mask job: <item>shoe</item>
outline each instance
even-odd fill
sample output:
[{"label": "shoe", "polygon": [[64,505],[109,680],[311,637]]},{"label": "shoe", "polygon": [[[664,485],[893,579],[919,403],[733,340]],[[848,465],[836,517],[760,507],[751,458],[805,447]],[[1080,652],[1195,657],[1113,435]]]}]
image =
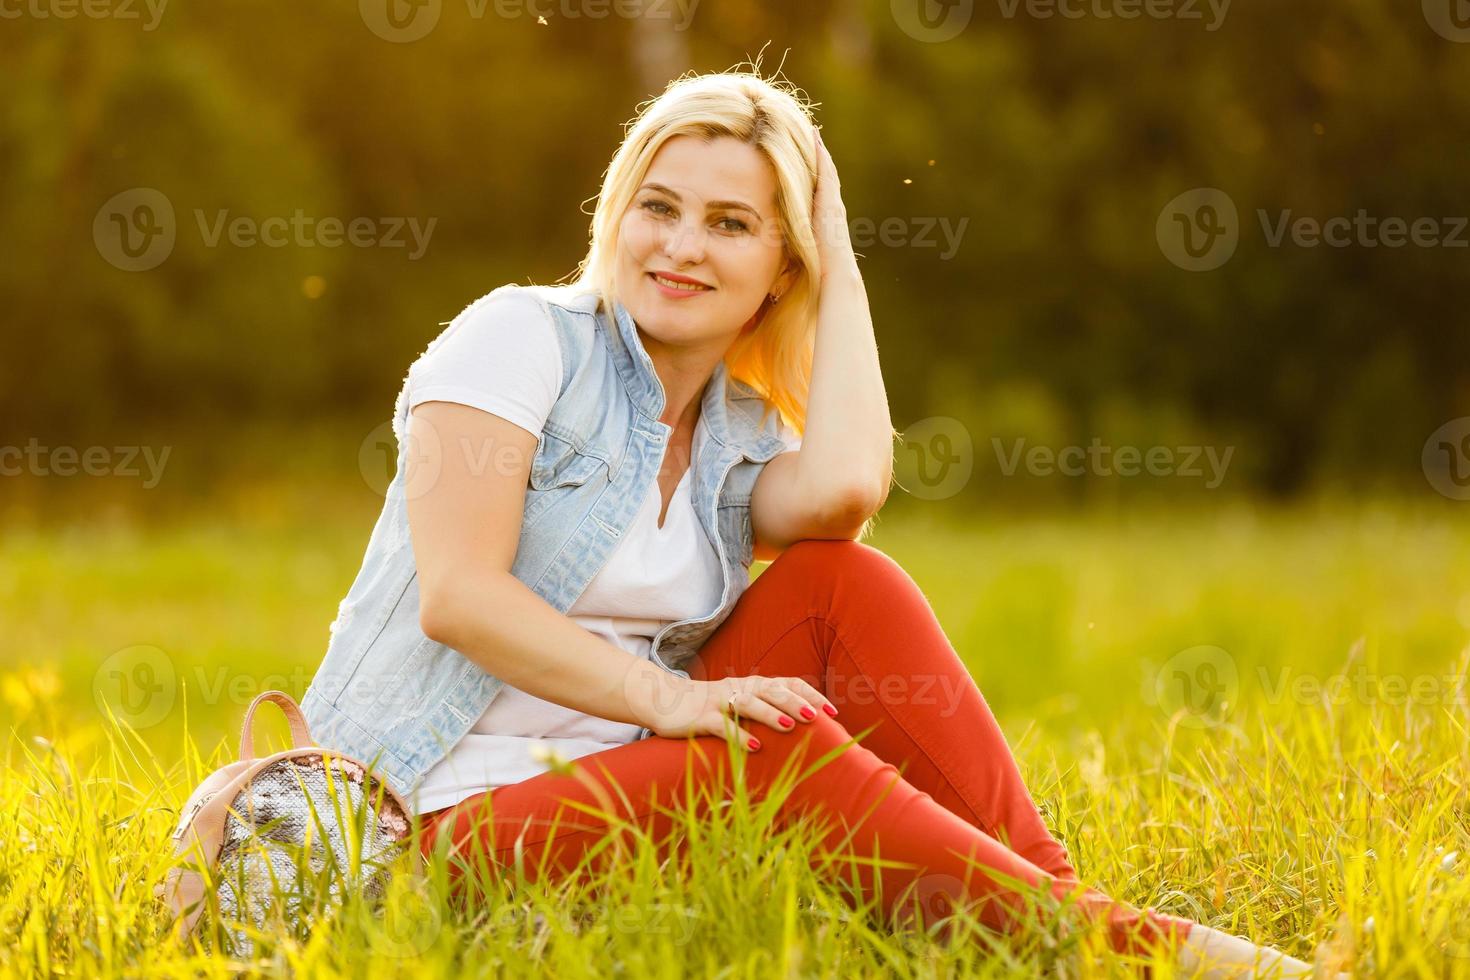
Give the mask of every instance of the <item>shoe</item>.
[{"label": "shoe", "polygon": [[[1178,949],[1177,962],[1182,976],[1203,980],[1295,980],[1320,976],[1312,965],[1268,947],[1259,946],[1245,939],[1196,923]],[[1330,975],[1336,980],[1350,980],[1350,974],[1339,972]]]}]

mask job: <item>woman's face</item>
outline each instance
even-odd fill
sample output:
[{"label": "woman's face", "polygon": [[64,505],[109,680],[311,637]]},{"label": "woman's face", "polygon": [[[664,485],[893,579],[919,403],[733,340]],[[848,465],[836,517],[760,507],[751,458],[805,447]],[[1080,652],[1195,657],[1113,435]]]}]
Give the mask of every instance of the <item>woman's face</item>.
[{"label": "woman's face", "polygon": [[[683,134],[663,143],[620,223],[616,285],[621,300],[644,333],[659,343],[676,347],[715,346],[723,352],[758,311],[767,293],[781,294],[794,277],[794,269],[783,274],[786,254],[776,208],[776,178],[768,161],[756,148],[727,136],[708,142]],[[660,282],[654,274],[673,276],[689,289]]]}]

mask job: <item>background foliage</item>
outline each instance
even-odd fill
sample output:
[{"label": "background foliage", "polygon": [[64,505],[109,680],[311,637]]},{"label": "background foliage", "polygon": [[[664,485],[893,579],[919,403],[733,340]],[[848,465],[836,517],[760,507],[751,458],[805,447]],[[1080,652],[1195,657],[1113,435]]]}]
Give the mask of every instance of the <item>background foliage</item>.
[{"label": "background foliage", "polygon": [[[1071,3],[1072,19],[1041,3],[925,4],[970,18],[954,39],[927,43],[900,25],[900,4],[699,1],[658,18],[591,17],[569,2],[533,5],[444,2],[436,28],[412,44],[383,40],[354,6],[175,0],[155,21],[140,2],[138,19],[21,15],[0,30],[0,216],[6,261],[0,263],[0,420],[20,438],[176,444],[178,479],[212,473],[207,446],[235,442],[252,426],[340,425],[349,448],[386,418],[408,362],[471,300],[505,281],[556,281],[581,258],[598,180],[636,106],[686,69],[717,70],[758,55],[816,99],[853,221],[903,220],[904,233],[860,247],[896,426],[937,415],[958,419],[972,435],[981,469],[995,476],[990,440],[1236,445],[1231,484],[1281,493],[1327,483],[1350,490],[1419,480],[1419,451],[1429,433],[1470,406],[1470,340],[1460,320],[1470,249],[1270,244],[1257,216],[1448,218],[1470,212],[1462,180],[1470,144],[1470,48],[1436,34],[1417,4],[1354,0],[1195,7],[1201,17],[1100,17],[1118,3]],[[292,216],[435,220],[427,250],[410,260],[410,248],[208,245],[195,216]],[[1195,186],[1223,189],[1240,209],[1240,247],[1221,269],[1190,273],[1169,262],[1154,234],[1161,208]],[[165,193],[177,213],[177,242],[164,263],[141,273],[108,263],[93,236],[94,216],[113,195],[140,186]],[[963,229],[955,247],[919,244],[924,221]]]}]

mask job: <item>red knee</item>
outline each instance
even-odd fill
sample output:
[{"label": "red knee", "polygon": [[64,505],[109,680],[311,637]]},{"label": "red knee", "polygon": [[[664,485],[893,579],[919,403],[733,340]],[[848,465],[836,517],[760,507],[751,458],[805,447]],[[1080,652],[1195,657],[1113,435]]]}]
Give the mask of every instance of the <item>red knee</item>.
[{"label": "red knee", "polygon": [[851,774],[854,769],[873,769],[887,764],[862,745],[863,732],[851,733],[844,724],[823,714],[809,722],[800,722],[792,731],[761,731],[761,748],[748,754],[747,764],[761,779],[774,778],[776,774],[789,766],[795,768],[798,776],[831,778],[834,774]]},{"label": "red knee", "polygon": [[836,594],[850,596],[860,595],[869,590],[877,590],[883,594],[892,594],[894,590],[916,588],[914,581],[894,559],[878,549],[859,541],[844,539],[803,539],[787,547],[761,575],[760,580],[773,575],[780,579],[788,579],[808,586],[825,583],[833,586]]}]

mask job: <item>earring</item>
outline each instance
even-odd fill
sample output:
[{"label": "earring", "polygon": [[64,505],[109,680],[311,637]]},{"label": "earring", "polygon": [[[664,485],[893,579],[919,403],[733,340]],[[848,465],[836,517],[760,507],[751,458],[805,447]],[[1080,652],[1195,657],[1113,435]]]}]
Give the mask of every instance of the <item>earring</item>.
[{"label": "earring", "polygon": [[779,302],[780,294],[768,294],[768,301],[772,306]]}]

